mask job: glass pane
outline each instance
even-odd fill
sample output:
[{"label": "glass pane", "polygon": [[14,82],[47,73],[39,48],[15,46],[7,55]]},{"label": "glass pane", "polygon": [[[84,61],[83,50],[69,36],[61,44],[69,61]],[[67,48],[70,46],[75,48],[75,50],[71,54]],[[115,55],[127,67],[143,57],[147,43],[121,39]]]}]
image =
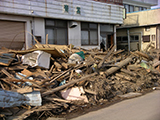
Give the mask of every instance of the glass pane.
[{"label": "glass pane", "polygon": [[89,43],[88,31],[81,31],[81,44],[84,45],[88,45]]},{"label": "glass pane", "polygon": [[121,42],[121,37],[117,37],[117,42]]},{"label": "glass pane", "polygon": [[68,44],[67,41],[67,30],[65,29],[57,29],[56,33],[57,31],[57,44],[60,45],[67,45]]},{"label": "glass pane", "polygon": [[55,44],[54,37],[54,30],[52,29],[45,29],[45,34],[48,34],[48,43],[51,44]]},{"label": "glass pane", "polygon": [[90,44],[93,45],[97,45],[98,43],[98,38],[97,35],[98,37],[97,33],[98,35],[97,31],[90,31]]},{"label": "glass pane", "polygon": [[62,20],[56,20],[56,26],[61,27],[67,27],[67,22]]},{"label": "glass pane", "polygon": [[127,42],[128,41],[128,37],[127,36],[123,36],[122,39],[123,42]]},{"label": "glass pane", "polygon": [[139,11],[139,7],[136,6],[134,11]]},{"label": "glass pane", "polygon": [[81,23],[81,28],[84,29],[88,29],[88,23]]},{"label": "glass pane", "polygon": [[130,36],[130,40],[133,41],[134,40],[134,36],[132,36],[134,35]]},{"label": "glass pane", "polygon": [[46,25],[49,26],[54,26],[54,20],[46,20]]},{"label": "glass pane", "polygon": [[97,24],[91,23],[89,24],[89,28],[92,28],[97,29]]},{"label": "glass pane", "polygon": [[108,33],[100,33],[100,44],[101,42],[106,46],[107,34]]},{"label": "glass pane", "polygon": [[139,36],[137,34],[135,37],[136,42],[137,41],[139,40]]},{"label": "glass pane", "polygon": [[130,5],[130,12],[133,12],[134,10],[134,6]]},{"label": "glass pane", "polygon": [[124,6],[126,10],[126,12],[129,12],[129,5],[127,5],[125,4]]},{"label": "glass pane", "polygon": [[144,7],[143,10],[147,10],[148,9]]},{"label": "glass pane", "polygon": [[101,24],[100,27],[100,31],[103,32],[113,32],[113,25],[109,25]]}]

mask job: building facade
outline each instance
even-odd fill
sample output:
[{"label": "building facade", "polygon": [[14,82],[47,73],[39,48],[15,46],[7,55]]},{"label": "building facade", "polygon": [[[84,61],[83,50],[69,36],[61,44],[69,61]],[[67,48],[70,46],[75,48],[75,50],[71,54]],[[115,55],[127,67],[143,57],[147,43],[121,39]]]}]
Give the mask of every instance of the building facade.
[{"label": "building facade", "polygon": [[14,49],[20,49],[23,47],[27,49],[31,47],[34,43],[35,45],[34,36],[40,43],[45,44],[46,42],[46,36],[48,33],[48,44],[54,44],[67,45],[71,44],[85,48],[94,48],[97,47],[98,49],[100,44],[103,40],[107,49],[111,44],[116,44],[116,26],[122,24],[123,24],[123,0],[24,0],[1,0],[0,3],[0,37],[1,47],[3,46],[7,48]]},{"label": "building facade", "polygon": [[151,9],[151,6],[154,6],[158,4],[158,0],[123,0],[123,4],[125,8],[127,13],[138,11],[143,11],[149,9]]},{"label": "building facade", "polygon": [[144,50],[148,44],[153,43],[155,48],[160,49],[160,12],[160,8],[156,8],[158,9],[153,9],[142,11],[130,13],[128,13],[123,25],[117,28],[117,42],[118,48],[122,49],[124,48],[127,50],[132,50],[130,51],[139,50]]}]

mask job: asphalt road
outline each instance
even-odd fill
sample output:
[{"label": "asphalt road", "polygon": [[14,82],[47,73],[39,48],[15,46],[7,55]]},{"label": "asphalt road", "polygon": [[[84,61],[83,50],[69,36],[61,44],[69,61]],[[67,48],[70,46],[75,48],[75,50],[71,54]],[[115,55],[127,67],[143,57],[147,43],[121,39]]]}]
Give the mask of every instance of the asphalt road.
[{"label": "asphalt road", "polygon": [[154,91],[145,95],[139,97],[126,100],[123,101],[110,106],[99,110],[98,111],[94,111],[78,117],[76,118],[71,119],[74,120],[160,120],[160,90],[155,90],[157,91]]}]

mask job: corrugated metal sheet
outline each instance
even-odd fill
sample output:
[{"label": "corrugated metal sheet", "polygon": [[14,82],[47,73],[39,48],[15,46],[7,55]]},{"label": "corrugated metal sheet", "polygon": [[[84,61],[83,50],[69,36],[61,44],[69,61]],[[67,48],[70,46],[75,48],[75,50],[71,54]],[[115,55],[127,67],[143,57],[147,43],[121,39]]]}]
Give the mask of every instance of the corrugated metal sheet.
[{"label": "corrugated metal sheet", "polygon": [[11,49],[22,49],[23,45],[25,41],[25,34],[24,36],[25,32],[24,34],[25,27],[25,23],[21,22],[5,21],[0,20],[0,44],[1,42],[0,47],[5,47]]},{"label": "corrugated metal sheet", "polygon": [[[0,1],[0,12],[4,13],[17,14],[22,15],[42,17],[48,18],[52,18],[65,19],[82,21],[97,22],[106,23],[110,23],[117,24],[115,23],[122,24],[123,22],[123,17],[122,19],[123,12],[122,10],[123,6],[119,5],[111,4],[100,2],[95,1],[91,0],[24,0],[26,1],[15,0],[9,1],[11,0],[2,0],[4,1]],[[65,13],[64,10],[64,5],[68,5],[69,6],[69,10],[68,13]],[[80,15],[76,13],[76,7],[80,7],[81,11],[81,13]]]}]

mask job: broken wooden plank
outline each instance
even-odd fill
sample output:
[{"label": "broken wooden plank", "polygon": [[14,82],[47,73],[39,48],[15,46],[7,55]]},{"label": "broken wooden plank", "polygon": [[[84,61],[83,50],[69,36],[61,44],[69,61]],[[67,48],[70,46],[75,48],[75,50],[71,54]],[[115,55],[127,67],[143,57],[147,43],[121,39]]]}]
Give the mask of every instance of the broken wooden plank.
[{"label": "broken wooden plank", "polygon": [[115,65],[119,66],[117,67],[112,67],[106,71],[105,72],[106,76],[108,76],[112,74],[121,68],[126,65],[130,62],[131,62],[133,57],[129,57],[127,58],[124,60],[123,60]]},{"label": "broken wooden plank", "polygon": [[135,51],[135,53],[142,57],[143,57],[149,60],[153,60],[153,57],[145,53],[143,53],[139,51]]},{"label": "broken wooden plank", "polygon": [[71,103],[71,101],[65,100],[59,98],[55,98],[45,97],[43,98],[50,101],[56,101],[66,103]]},{"label": "broken wooden plank", "polygon": [[117,73],[115,74],[118,78],[119,77],[126,80],[131,81],[131,78],[127,76]]},{"label": "broken wooden plank", "polygon": [[20,93],[21,94],[28,93],[33,91],[32,88],[33,87],[25,86],[26,87],[22,88],[11,90],[11,91]]},{"label": "broken wooden plank", "polygon": [[19,89],[20,87],[15,84],[12,83],[3,78],[0,79],[14,87]]},{"label": "broken wooden plank", "polygon": [[137,76],[137,74],[128,70],[124,69],[121,69],[121,72],[123,72],[132,76]]},{"label": "broken wooden plank", "polygon": [[115,45],[113,48],[112,46],[112,48],[103,59],[98,65],[99,70],[102,66],[104,62],[114,51],[116,47]]},{"label": "broken wooden plank", "polygon": [[0,71],[2,72],[10,78],[16,78],[6,70],[4,68]]},{"label": "broken wooden plank", "polygon": [[84,89],[84,91],[90,94],[97,95],[97,92],[86,89]]},{"label": "broken wooden plank", "polygon": [[50,90],[46,90],[48,91],[42,93],[43,98],[45,96],[53,93],[63,89],[69,86],[78,82],[83,81],[83,80],[93,76],[97,75],[97,73],[93,73],[89,75],[87,75],[79,79],[72,81],[68,82],[67,84],[60,86]]}]

